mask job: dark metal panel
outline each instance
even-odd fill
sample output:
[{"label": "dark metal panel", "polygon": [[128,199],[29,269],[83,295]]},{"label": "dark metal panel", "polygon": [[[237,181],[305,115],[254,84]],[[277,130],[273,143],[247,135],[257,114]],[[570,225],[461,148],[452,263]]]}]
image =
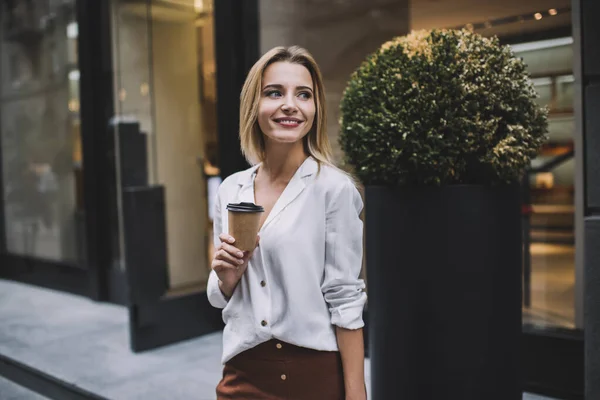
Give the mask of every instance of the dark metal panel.
[{"label": "dark metal panel", "polygon": [[524,381],[524,391],[531,392],[563,399],[583,399],[584,385],[584,345],[582,332],[563,329],[542,328],[528,325],[523,327],[523,338],[522,342]]},{"label": "dark metal panel", "polygon": [[576,87],[580,111],[576,110],[577,124],[582,130],[583,152],[584,188],[585,196],[583,232],[584,296],[585,362],[585,399],[600,399],[600,295],[598,290],[600,286],[600,197],[600,120],[597,109],[600,105],[600,54],[597,50],[600,46],[600,27],[596,21],[600,8],[600,2],[592,0],[573,0],[574,13],[573,24],[575,45]]},{"label": "dark metal panel", "polygon": [[152,304],[136,305],[129,308],[130,330],[131,347],[133,351],[139,352],[210,333],[223,329],[223,323],[221,315],[221,311],[211,306],[205,292],[169,299],[161,299]]},{"label": "dark metal panel", "polygon": [[119,169],[120,183],[123,188],[128,187],[135,187],[146,186],[148,183],[148,167],[147,144],[147,135],[139,131],[139,123],[135,123],[120,123],[116,131],[119,144],[118,148],[119,152]]},{"label": "dark metal panel", "polygon": [[167,267],[168,263],[167,250],[167,240],[165,206],[165,192],[163,186],[146,187],[123,188],[122,201],[123,219],[126,254],[126,273],[131,305],[154,304],[165,294],[169,286]]},{"label": "dark metal panel", "polygon": [[[3,136],[0,130],[0,255],[6,252],[7,248],[5,219],[4,188],[3,157],[2,142]],[[0,76],[2,76],[2,67],[3,63],[1,61],[0,64]],[[2,126],[1,121],[1,112],[0,115],[0,127]],[[0,264],[0,273],[2,269],[2,264]],[[0,53],[0,62],[2,57],[2,54]]]},{"label": "dark metal panel", "polygon": [[248,164],[242,155],[239,142],[239,96],[247,73],[259,56],[258,0],[243,0],[242,5],[236,0],[219,0],[214,3],[215,33],[217,103],[217,115],[219,150],[219,165],[222,179],[236,172],[247,168]]},{"label": "dark metal panel", "polygon": [[596,0],[581,0],[580,3],[582,36],[583,68],[584,75],[589,76],[600,76],[600,52],[597,50],[600,49],[600,37],[597,18],[600,13],[600,2]]},{"label": "dark metal panel", "polygon": [[585,307],[585,374],[586,390],[585,388],[586,399],[600,399],[600,289],[600,246],[600,216],[593,216],[585,219],[585,293],[584,301]]},{"label": "dark metal panel", "polygon": [[[600,107],[600,82],[585,85],[584,94],[585,120],[584,125],[585,155],[586,164],[585,171],[587,203],[587,207],[600,210],[600,113],[597,112]],[[600,55],[600,50],[595,53]],[[598,34],[600,37],[600,29]]]},{"label": "dark metal panel", "polygon": [[111,147],[111,137],[108,133],[108,122],[114,113],[113,94],[113,78],[110,33],[110,1],[77,1],[77,17],[79,28],[78,53],[79,54],[82,138],[84,174],[83,180],[84,196],[86,251],[86,266],[89,272],[89,296],[96,300],[107,300],[107,272],[113,258],[111,242],[112,226],[115,222],[111,218],[111,208],[116,207],[116,196],[112,195],[115,189],[111,187],[113,168],[108,158]]}]

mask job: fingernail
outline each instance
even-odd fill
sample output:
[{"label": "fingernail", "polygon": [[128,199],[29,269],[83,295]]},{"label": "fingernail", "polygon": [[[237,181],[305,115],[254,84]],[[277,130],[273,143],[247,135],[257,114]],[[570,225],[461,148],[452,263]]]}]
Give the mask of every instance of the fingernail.
[{"label": "fingernail", "polygon": [[234,243],[234,241],[235,241],[233,237],[229,237],[228,239],[229,243]]},{"label": "fingernail", "polygon": [[237,253],[238,257],[243,257],[244,256],[243,252],[239,252]]},{"label": "fingernail", "polygon": [[240,259],[239,261],[238,259],[238,262],[239,264],[243,264],[244,261]]}]

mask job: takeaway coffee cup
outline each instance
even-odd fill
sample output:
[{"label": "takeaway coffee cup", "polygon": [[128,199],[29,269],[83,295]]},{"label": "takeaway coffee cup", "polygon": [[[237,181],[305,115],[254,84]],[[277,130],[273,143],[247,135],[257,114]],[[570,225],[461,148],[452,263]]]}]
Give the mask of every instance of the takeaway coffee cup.
[{"label": "takeaway coffee cup", "polygon": [[256,245],[256,240],[259,228],[260,216],[265,211],[263,207],[255,204],[242,202],[243,203],[231,203],[227,205],[229,234],[235,238],[234,246],[243,251],[253,251]]}]

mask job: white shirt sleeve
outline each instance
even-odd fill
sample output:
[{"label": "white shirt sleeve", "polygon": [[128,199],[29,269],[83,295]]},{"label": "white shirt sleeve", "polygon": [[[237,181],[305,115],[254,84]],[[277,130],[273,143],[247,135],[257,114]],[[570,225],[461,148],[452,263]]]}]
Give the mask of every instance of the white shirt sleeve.
[{"label": "white shirt sleeve", "polygon": [[[213,307],[222,309],[227,305],[228,301],[220,290],[218,277],[215,271],[211,269],[207,285],[207,294],[209,302]],[[213,241],[215,250],[220,243],[219,235],[223,232],[222,227],[222,219],[220,197],[217,192],[214,208],[213,231]]]},{"label": "white shirt sleeve", "polygon": [[325,271],[324,281],[321,288],[331,314],[331,324],[348,329],[358,329],[364,326],[362,315],[366,297],[364,280],[358,278],[362,267],[363,241],[363,224],[360,219],[360,215],[363,205],[360,195],[353,183],[348,178],[335,191],[330,198],[326,216]]}]

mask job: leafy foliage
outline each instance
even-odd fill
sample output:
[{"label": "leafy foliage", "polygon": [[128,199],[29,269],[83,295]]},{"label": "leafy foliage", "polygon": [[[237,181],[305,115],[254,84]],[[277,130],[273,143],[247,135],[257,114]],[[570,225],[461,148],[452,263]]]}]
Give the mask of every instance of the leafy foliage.
[{"label": "leafy foliage", "polygon": [[356,175],[364,184],[403,185],[491,184],[517,180],[546,139],[547,125],[547,110],[538,106],[536,102],[537,95],[526,71],[526,65],[512,53],[510,47],[500,45],[498,38],[486,38],[467,30],[432,30],[415,32],[383,44],[379,50],[368,57],[351,77],[341,103],[341,125],[340,144]]}]

